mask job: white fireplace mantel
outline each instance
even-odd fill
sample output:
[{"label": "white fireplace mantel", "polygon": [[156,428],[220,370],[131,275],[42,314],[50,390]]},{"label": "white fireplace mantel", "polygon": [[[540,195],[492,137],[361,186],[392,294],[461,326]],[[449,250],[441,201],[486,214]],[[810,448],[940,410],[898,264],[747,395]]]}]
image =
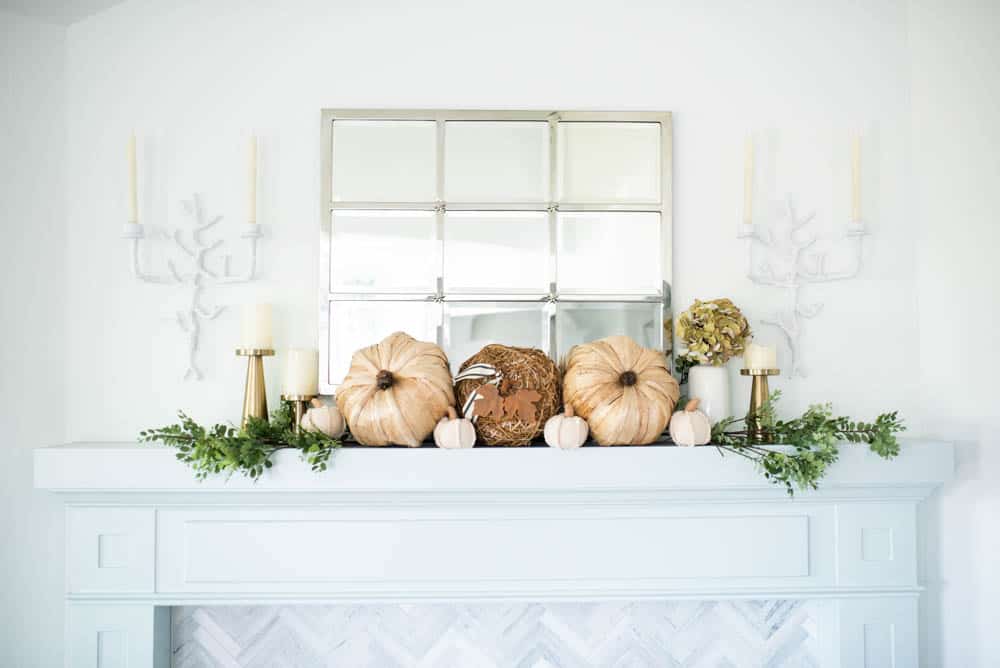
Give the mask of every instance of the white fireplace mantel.
[{"label": "white fireplace mantel", "polygon": [[586,448],[570,452],[544,448],[445,450],[433,449],[345,449],[335,454],[328,471],[316,475],[293,453],[279,453],[273,467],[256,483],[240,478],[197,481],[170,449],[132,444],[80,443],[35,450],[35,485],[65,497],[67,528],[67,666],[169,666],[169,605],[393,601],[785,598],[821,600],[820,641],[824,666],[917,666],[917,603],[919,598],[916,505],[953,475],[953,449],[947,443],[906,440],[898,459],[886,463],[862,446],[847,445],[819,490],[789,498],[738,456],[721,457],[715,448]]}]

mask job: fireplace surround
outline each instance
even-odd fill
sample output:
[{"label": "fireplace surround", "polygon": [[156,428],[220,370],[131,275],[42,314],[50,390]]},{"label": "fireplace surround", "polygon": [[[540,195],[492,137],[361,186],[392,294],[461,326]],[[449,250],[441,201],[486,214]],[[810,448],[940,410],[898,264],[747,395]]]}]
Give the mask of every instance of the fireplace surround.
[{"label": "fireplace surround", "polygon": [[586,448],[575,451],[536,448],[459,450],[346,448],[335,454],[329,471],[316,475],[292,453],[279,453],[271,470],[257,483],[240,478],[196,481],[168,448],[121,443],[75,443],[35,451],[35,486],[58,494],[66,501],[66,647],[68,667],[170,666],[171,606],[261,605],[444,604],[789,600],[809,602],[816,629],[816,656],[820,666],[916,666],[919,593],[916,506],[953,473],[951,444],[904,439],[900,458],[887,463],[860,446],[846,446],[819,490],[790,498],[737,456],[721,459],[713,447]]}]

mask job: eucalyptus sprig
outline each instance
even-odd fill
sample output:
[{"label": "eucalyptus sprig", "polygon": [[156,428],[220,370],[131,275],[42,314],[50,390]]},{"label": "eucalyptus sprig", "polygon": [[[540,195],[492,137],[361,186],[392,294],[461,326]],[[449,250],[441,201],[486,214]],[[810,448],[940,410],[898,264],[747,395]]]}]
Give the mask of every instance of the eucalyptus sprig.
[{"label": "eucalyptus sprig", "polygon": [[[778,420],[775,405],[780,397],[780,391],[774,391],[754,416],[724,419],[713,426],[711,442],[722,451],[734,453],[751,460],[763,471],[765,478],[776,484],[784,485],[789,495],[793,495],[796,487],[800,489],[815,489],[829,466],[838,460],[838,443],[842,441],[853,443],[867,443],[872,451],[885,459],[892,459],[900,452],[896,434],[906,430],[896,411],[877,416],[873,422],[852,421],[849,417],[834,416],[830,403],[810,406],[802,416],[789,420]],[[766,430],[770,444],[792,446],[790,452],[771,449],[754,441],[747,421]]]},{"label": "eucalyptus sprig", "polygon": [[238,472],[256,480],[271,466],[273,453],[285,449],[299,450],[302,458],[316,472],[326,470],[332,452],[341,445],[339,441],[317,432],[304,431],[297,435],[292,427],[293,417],[288,406],[283,403],[272,413],[270,421],[250,417],[245,428],[239,429],[232,425],[218,424],[208,427],[200,425],[182,411],[178,413],[180,422],[160,428],[145,430],[139,433],[140,442],[156,442],[177,448],[176,458],[192,467],[198,480],[213,474],[225,473],[231,475]]}]

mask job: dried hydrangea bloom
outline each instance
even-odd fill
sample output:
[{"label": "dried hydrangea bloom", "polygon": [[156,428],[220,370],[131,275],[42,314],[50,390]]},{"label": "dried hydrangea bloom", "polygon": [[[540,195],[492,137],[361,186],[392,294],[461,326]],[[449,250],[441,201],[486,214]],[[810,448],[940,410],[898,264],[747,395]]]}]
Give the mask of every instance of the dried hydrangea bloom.
[{"label": "dried hydrangea bloom", "polygon": [[690,308],[681,314],[677,321],[677,337],[685,343],[687,349],[686,356],[699,363],[720,366],[743,353],[745,344],[749,340],[751,333],[748,321],[730,299],[717,299],[709,301],[696,300]]}]

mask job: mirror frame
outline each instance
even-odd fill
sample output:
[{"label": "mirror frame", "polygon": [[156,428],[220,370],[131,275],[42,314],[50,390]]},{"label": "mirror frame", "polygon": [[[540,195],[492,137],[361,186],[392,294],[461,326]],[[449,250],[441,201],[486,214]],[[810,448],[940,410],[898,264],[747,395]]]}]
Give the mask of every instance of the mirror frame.
[{"label": "mirror frame", "polygon": [[[671,305],[673,229],[672,210],[672,116],[670,112],[515,110],[448,110],[324,109],[321,113],[320,142],[320,219],[319,308],[320,390],[321,394],[333,394],[341,379],[330,378],[330,304],[335,301],[363,301],[504,302],[546,302],[548,310],[547,354],[556,358],[567,351],[557,351],[555,305],[559,302],[662,303],[658,345],[672,359],[673,350]],[[436,295],[396,294],[392,295],[334,293],[331,284],[332,214],[336,209],[354,210],[435,211],[437,221],[435,242],[442,243],[444,211],[540,211],[538,204],[464,202],[449,205],[444,199],[444,153],[445,123],[450,121],[533,121],[549,123],[549,201],[547,206],[551,253],[555,253],[556,216],[559,211],[584,212],[654,212],[660,215],[662,286],[657,295],[558,294],[552,282],[547,293],[518,295],[506,299],[501,294],[448,296],[444,294],[442,277],[438,276]],[[333,195],[333,125],[339,120],[408,121],[434,121],[437,129],[436,199],[432,202],[335,202]],[[558,201],[558,126],[560,122],[655,123],[660,124],[660,201],[656,203],[576,203]],[[443,327],[437,326],[437,345],[445,346]]]}]

